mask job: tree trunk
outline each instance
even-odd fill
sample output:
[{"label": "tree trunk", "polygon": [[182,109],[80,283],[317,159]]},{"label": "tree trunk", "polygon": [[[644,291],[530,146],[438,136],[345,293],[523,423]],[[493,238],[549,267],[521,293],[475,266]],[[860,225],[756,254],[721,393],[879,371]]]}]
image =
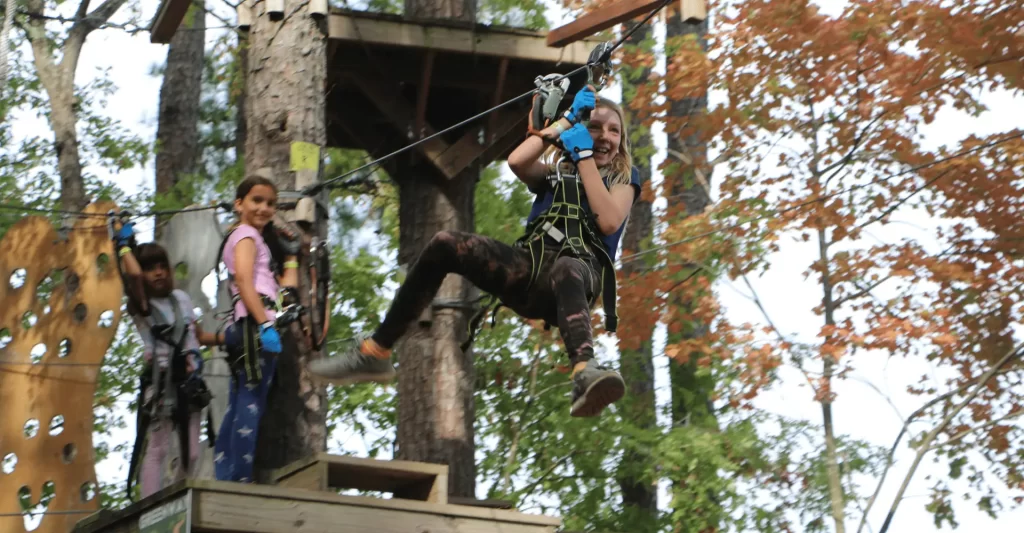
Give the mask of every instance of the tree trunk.
[{"label": "tree trunk", "polygon": [[249,51],[249,41],[246,33],[238,32],[238,68],[234,83],[238,85],[238,91],[235,96],[236,118],[235,143],[236,157],[239,161],[243,160],[246,152],[247,134],[247,121],[246,112],[248,61]]},{"label": "tree trunk", "polygon": [[[61,48],[55,48],[45,29],[45,2],[41,0],[25,0],[25,10],[29,16],[25,31],[31,45],[36,72],[49,100],[50,107],[49,122],[53,133],[58,172],[61,178],[61,209],[79,211],[88,203],[85,194],[76,125],[74,82],[78,61],[86,39],[90,33],[108,21],[127,0],[106,0],[90,12],[90,0],[81,0],[75,14],[76,21],[67,32]],[[55,61],[55,53],[59,49],[61,61]]]},{"label": "tree trunk", "polygon": [[[166,197],[183,177],[196,171],[200,157],[198,125],[201,99],[201,87],[204,62],[205,28],[205,10],[199,5],[193,5],[169,44],[164,77],[161,85],[157,137],[157,148],[155,160],[156,174],[155,190],[158,195]],[[191,198],[175,198],[176,204],[189,203]],[[156,239],[162,234],[162,227],[158,224],[156,230]]]},{"label": "tree trunk", "polygon": [[[246,89],[247,135],[245,165],[247,175],[266,168],[271,170],[275,182],[281,190],[295,190],[296,176],[290,169],[290,143],[302,141],[324,147],[326,142],[325,103],[326,59],[326,37],[321,24],[309,16],[307,1],[287,0],[285,8],[286,17],[279,21],[271,20],[266,11],[266,3],[257,3],[248,37],[250,48]],[[313,383],[306,368],[308,359],[322,355],[310,350],[294,326],[282,332],[283,352],[279,357],[276,378],[268,399],[269,408],[261,422],[255,462],[257,480],[267,482],[268,472],[326,448],[326,389]],[[308,297],[310,279],[304,273],[300,278],[299,291],[305,301]],[[303,232],[323,234],[323,224],[312,228],[302,227]]]},{"label": "tree trunk", "polygon": [[[396,349],[400,367],[397,444],[397,458],[449,465],[449,495],[475,497],[474,387],[475,381],[472,350],[462,353],[460,346],[467,336],[468,318],[467,310],[457,307],[440,307],[427,311],[407,332]],[[400,184],[400,226],[399,263],[411,267],[422,249],[435,233],[444,230],[472,231],[474,227],[474,188],[480,169],[473,165],[450,181],[426,163],[412,164],[402,162],[399,168]],[[444,302],[467,302],[474,287],[459,275],[448,275],[434,300]]]},{"label": "tree trunk", "polygon": [[[446,464],[449,468],[449,494],[453,496],[475,497],[474,380],[472,350],[462,353],[459,346],[466,337],[469,311],[459,307],[438,307],[432,311],[428,309],[418,323],[413,325],[396,348],[399,361],[399,395],[397,445],[399,459]],[[400,188],[400,229],[399,262],[409,267],[433,235],[442,230],[472,231],[474,227],[474,188],[480,173],[479,165],[472,165],[453,179],[447,179],[421,157],[412,162],[401,158],[397,175]],[[475,20],[475,0],[405,0],[406,17],[455,19],[471,22]],[[474,287],[459,276],[449,275],[434,299],[445,302],[467,302]]]},{"label": "tree trunk", "polygon": [[[624,421],[644,430],[656,427],[656,405],[654,391],[654,372],[652,340],[654,333],[654,324],[640,324],[637,316],[626,312],[620,318],[620,331],[628,331],[644,340],[636,350],[620,347],[620,370],[628,388],[628,394],[623,398],[621,410]],[[651,467],[651,457],[639,449],[631,449],[628,441],[617,474],[624,508],[629,509],[631,522],[637,525],[636,531],[648,531],[647,523],[655,526],[658,514],[656,484],[643,473]],[[622,255],[630,255],[650,248],[653,234],[652,202],[641,197],[632,207],[623,239]],[[634,165],[639,169],[642,186],[648,188],[651,177],[651,156],[643,154],[652,148],[652,137],[649,130],[641,124],[637,114],[624,105],[626,120],[629,126]],[[650,69],[644,69],[631,80],[623,80],[623,102],[627,102],[636,85],[650,76]],[[645,25],[629,37],[628,45],[639,46],[643,40],[650,38],[653,32],[650,25]],[[630,261],[623,265],[623,276],[627,278],[644,270],[646,266],[643,261]],[[642,285],[625,290],[645,290]]]},{"label": "tree trunk", "polygon": [[[710,202],[711,169],[705,166],[707,147],[696,134],[684,137],[673,132],[668,132],[667,147],[673,160],[678,166],[678,171],[666,175],[666,193],[669,198],[669,216],[674,219],[692,216],[703,212]],[[690,357],[686,364],[670,361],[670,380],[672,395],[672,422],[674,427],[687,426],[715,430],[718,425],[712,402],[714,382],[698,375],[697,357]],[[677,11],[670,16],[666,25],[667,48],[671,49],[671,40],[686,36],[693,36],[699,40],[702,50],[707,51],[707,22],[693,24],[682,21]],[[707,94],[703,93],[698,96],[672,101],[668,116],[678,119],[707,112]],[[707,335],[708,325],[692,321],[680,333],[669,336],[668,342],[673,343],[685,339],[696,339]],[[703,517],[697,518],[707,530],[713,530],[721,510],[707,509]],[[688,315],[695,303],[675,297],[669,304],[677,308],[679,314]],[[687,164],[672,155],[672,151],[691,157],[695,164]],[[673,484],[678,488],[685,486],[685,480],[673,479]],[[706,499],[711,502],[717,502],[713,494]],[[715,472],[706,472],[706,475],[715,476]]]}]

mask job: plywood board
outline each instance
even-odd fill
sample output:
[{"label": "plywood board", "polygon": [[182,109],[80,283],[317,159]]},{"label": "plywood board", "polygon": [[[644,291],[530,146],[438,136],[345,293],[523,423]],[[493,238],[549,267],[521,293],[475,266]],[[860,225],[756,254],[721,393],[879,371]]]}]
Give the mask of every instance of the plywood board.
[{"label": "plywood board", "polygon": [[[13,226],[0,242],[0,383],[0,405],[4,406],[0,423],[0,460],[5,464],[0,479],[0,532],[13,533],[25,531],[18,491],[26,490],[33,505],[39,503],[45,492],[52,495],[47,510],[60,513],[44,515],[36,533],[66,533],[77,520],[100,507],[94,469],[93,428],[93,403],[99,367],[118,327],[123,291],[104,217],[80,218],[68,232],[66,241],[62,240],[46,218],[30,215]],[[87,205],[85,213],[103,214],[116,207],[112,202]]]},{"label": "plywood board", "polygon": [[443,504],[447,503],[448,481],[448,467],[444,465],[400,460],[382,460],[324,453],[319,453],[311,457],[280,469],[273,476],[278,485],[296,488],[310,488],[317,487],[321,490],[336,489],[352,489],[387,492],[397,498],[417,500]]}]

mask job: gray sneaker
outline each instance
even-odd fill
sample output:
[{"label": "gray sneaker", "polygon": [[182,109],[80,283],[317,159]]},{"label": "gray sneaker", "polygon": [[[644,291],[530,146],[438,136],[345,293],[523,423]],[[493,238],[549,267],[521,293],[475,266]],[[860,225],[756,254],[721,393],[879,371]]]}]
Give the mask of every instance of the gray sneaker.
[{"label": "gray sneaker", "polygon": [[570,414],[574,417],[591,417],[600,414],[603,409],[623,397],[625,393],[625,382],[619,374],[592,361],[574,377],[574,385],[572,393],[572,404]]},{"label": "gray sneaker", "polygon": [[318,379],[337,385],[345,385],[366,382],[389,383],[395,378],[396,373],[390,359],[382,359],[364,354],[360,351],[361,339],[343,351],[336,356],[311,360],[308,366],[309,371]]}]

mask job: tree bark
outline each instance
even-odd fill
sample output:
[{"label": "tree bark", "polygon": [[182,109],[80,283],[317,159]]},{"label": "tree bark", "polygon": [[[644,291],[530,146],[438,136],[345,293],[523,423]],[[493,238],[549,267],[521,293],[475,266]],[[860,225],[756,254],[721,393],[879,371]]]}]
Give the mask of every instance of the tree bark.
[{"label": "tree bark", "polygon": [[[666,193],[669,198],[669,215],[683,218],[702,213],[711,201],[709,191],[711,180],[711,169],[704,166],[707,148],[697,134],[685,136],[668,131],[667,144],[670,155],[674,152],[688,155],[695,164],[687,164],[677,158],[673,161],[679,165],[678,171],[666,176]],[[697,357],[690,357],[686,364],[670,361],[670,385],[672,393],[671,419],[674,427],[689,426],[715,430],[718,425],[712,402],[714,383],[698,375]],[[698,39],[702,50],[707,51],[707,21],[696,24],[684,22],[677,11],[668,18],[666,25],[666,41],[685,36],[693,36]],[[669,116],[678,120],[707,112],[707,96],[705,92],[699,95],[674,101],[670,104]],[[669,336],[668,342],[673,343],[683,339],[701,338],[707,334],[709,325],[693,321],[681,333]],[[673,297],[669,305],[676,307],[680,314],[688,314],[696,303]],[[716,516],[720,516],[720,510],[706,509],[705,516],[698,518],[705,527],[715,529]],[[672,483],[677,487],[685,486],[685,480],[675,478]],[[707,500],[717,501],[713,494]]]},{"label": "tree bark", "polygon": [[[475,463],[474,396],[475,375],[471,348],[464,354],[459,348],[466,335],[470,311],[463,308],[446,306],[426,311],[418,323],[414,324],[396,347],[399,363],[399,393],[397,446],[399,459],[446,464],[449,468],[449,495],[475,498],[476,467]],[[399,262],[410,267],[420,252],[436,232],[444,230],[472,231],[474,227],[474,188],[481,171],[478,165],[472,165],[450,181],[425,160],[419,156],[414,160],[400,159],[397,177],[400,189],[400,229]],[[405,0],[406,16],[410,18],[444,18],[473,22],[475,18],[476,0]],[[467,302],[474,288],[460,276],[450,275],[445,280],[435,298],[445,302]]]},{"label": "tree bark", "polygon": [[[652,340],[656,324],[639,324],[634,315],[626,313],[621,316],[620,329],[634,331],[647,330],[639,337],[645,339],[637,350],[620,348],[620,369],[629,391],[622,403],[623,420],[645,430],[656,427],[656,405],[654,391],[654,369]],[[658,514],[656,484],[643,473],[652,467],[650,455],[638,449],[630,449],[628,441],[617,474],[624,508],[629,509],[639,532],[645,530],[647,523],[656,524]],[[650,248],[653,234],[653,215],[651,202],[641,197],[632,207],[623,239],[622,255],[633,254]],[[641,124],[636,112],[630,110],[628,104],[623,106],[629,128],[634,165],[639,170],[641,182],[646,189],[651,179],[651,156],[644,154],[653,147],[651,132]],[[644,69],[631,80],[623,80],[623,102],[628,101],[627,95],[650,76],[650,69]],[[651,26],[646,24],[629,38],[627,45],[638,46],[653,33]],[[643,261],[631,261],[623,265],[623,276],[628,277],[645,269]]]},{"label": "tree bark", "polygon": [[[475,378],[472,350],[463,353],[459,346],[466,339],[469,316],[466,310],[458,307],[440,307],[426,312],[409,330],[396,348],[400,368],[397,442],[398,458],[449,465],[449,495],[474,498],[476,477],[474,419],[474,390]],[[426,162],[414,164],[403,162],[399,165],[400,187],[400,224],[399,263],[410,267],[432,236],[442,230],[472,231],[474,227],[474,186],[479,175],[479,167],[472,166],[449,181]],[[460,276],[448,275],[434,299],[443,302],[467,302],[474,288]]]},{"label": "tree bark", "polygon": [[[290,169],[290,143],[302,141],[324,147],[326,143],[325,102],[326,62],[326,35],[322,25],[308,15],[308,1],[288,0],[285,4],[285,17],[278,21],[270,20],[265,2],[257,3],[249,33],[249,59],[247,72],[246,103],[247,131],[245,161],[246,174],[250,175],[262,169],[270,169],[279,190],[295,190],[296,176]],[[272,406],[261,420],[255,463],[257,480],[266,483],[269,471],[327,448],[325,388],[314,384],[306,368],[306,361],[323,354],[312,351],[294,325],[282,333],[283,351],[278,360],[277,374],[267,403]],[[307,306],[310,279],[304,272],[300,277],[299,293]],[[313,227],[301,227],[307,240],[312,233],[322,236],[325,229],[322,224]],[[302,257],[299,264],[304,267],[307,259]]]},{"label": "tree bark", "polygon": [[[158,195],[167,196],[182,178],[196,171],[200,158],[198,125],[200,110],[205,38],[205,10],[199,5],[194,4],[189,10],[181,26],[175,33],[169,45],[164,76],[161,86],[157,135],[157,148],[155,160],[156,174],[155,190]],[[158,224],[156,228],[156,239],[162,235],[162,227]],[[191,198],[174,198],[187,204]]]},{"label": "tree bark", "polygon": [[[79,58],[86,39],[91,32],[107,22],[128,0],[107,0],[89,13],[90,0],[81,0],[75,14],[75,21],[69,30],[61,48],[51,47],[52,43],[45,30],[45,2],[41,0],[27,0],[24,6],[29,16],[25,31],[30,42],[37,74],[49,100],[50,110],[48,118],[53,133],[58,172],[61,179],[61,209],[78,211],[88,203],[85,194],[77,133],[77,115],[74,109],[74,80]],[[59,50],[61,58],[60,62],[55,61],[55,53]]]}]

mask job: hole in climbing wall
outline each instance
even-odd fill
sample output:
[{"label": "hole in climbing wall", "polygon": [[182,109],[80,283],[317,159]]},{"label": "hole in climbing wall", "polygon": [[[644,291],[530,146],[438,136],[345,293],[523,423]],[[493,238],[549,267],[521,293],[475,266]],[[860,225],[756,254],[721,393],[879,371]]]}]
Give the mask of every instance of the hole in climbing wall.
[{"label": "hole in climbing wall", "polygon": [[100,315],[98,323],[99,327],[107,328],[111,327],[113,323],[114,315],[113,311],[109,310],[104,310]]},{"label": "hole in climbing wall", "polygon": [[175,265],[174,271],[175,279],[181,281],[179,280],[184,280],[188,277],[189,269],[187,263],[181,262]]},{"label": "hole in climbing wall", "polygon": [[63,432],[64,426],[64,419],[63,415],[58,414],[51,419],[49,426],[49,435],[54,436],[58,435]]},{"label": "hole in climbing wall", "polygon": [[68,295],[74,294],[78,290],[80,282],[78,275],[73,272],[68,272],[64,280],[64,281]]},{"label": "hole in climbing wall", "polygon": [[96,262],[97,272],[100,274],[104,274],[106,271],[110,263],[110,258],[107,254],[103,253],[98,256]]},{"label": "hole in climbing wall", "polygon": [[9,329],[3,327],[0,331],[0,349],[4,349],[11,342],[12,338]]},{"label": "hole in climbing wall", "polygon": [[58,353],[58,358],[65,358],[70,354],[71,350],[71,342],[69,338],[65,338],[60,341]]},{"label": "hole in climbing wall", "polygon": [[74,460],[77,455],[77,449],[76,444],[70,443],[63,447],[62,452],[62,459],[65,464],[71,464]]},{"label": "hole in climbing wall", "polygon": [[25,424],[23,430],[24,436],[29,439],[33,438],[38,434],[39,426],[39,421],[36,419],[29,419]]},{"label": "hole in climbing wall", "polygon": [[88,312],[87,306],[83,303],[79,303],[74,307],[73,312],[73,318],[76,323],[82,323],[87,316]]},{"label": "hole in climbing wall", "polygon": [[48,313],[50,308],[48,304],[54,290],[60,283],[62,275],[61,270],[55,269],[48,274],[36,287],[35,297],[37,302],[46,305],[46,311],[43,313]]},{"label": "hole in climbing wall", "polygon": [[1,468],[4,474],[9,474],[13,473],[18,461],[16,454],[12,453],[8,453],[3,459]]},{"label": "hole in climbing wall", "polygon": [[30,352],[30,359],[32,364],[35,365],[41,363],[47,351],[47,346],[41,343],[34,346],[33,347]]},{"label": "hole in climbing wall", "polygon": [[55,495],[55,485],[53,481],[48,481],[43,484],[39,502],[32,506],[31,490],[23,486],[19,492],[19,499],[24,520],[24,526],[26,531],[33,531],[39,526],[49,506]]},{"label": "hole in climbing wall", "polygon": [[24,329],[29,329],[37,323],[38,319],[36,315],[31,311],[26,311],[22,317],[21,324]]},{"label": "hole in climbing wall", "polygon": [[9,279],[9,282],[12,289],[20,289],[25,283],[27,276],[27,271],[23,268],[18,268],[13,271]]},{"label": "hole in climbing wall", "polygon": [[82,502],[89,502],[96,496],[97,492],[94,482],[89,481],[82,484],[80,488],[80,497]]}]

